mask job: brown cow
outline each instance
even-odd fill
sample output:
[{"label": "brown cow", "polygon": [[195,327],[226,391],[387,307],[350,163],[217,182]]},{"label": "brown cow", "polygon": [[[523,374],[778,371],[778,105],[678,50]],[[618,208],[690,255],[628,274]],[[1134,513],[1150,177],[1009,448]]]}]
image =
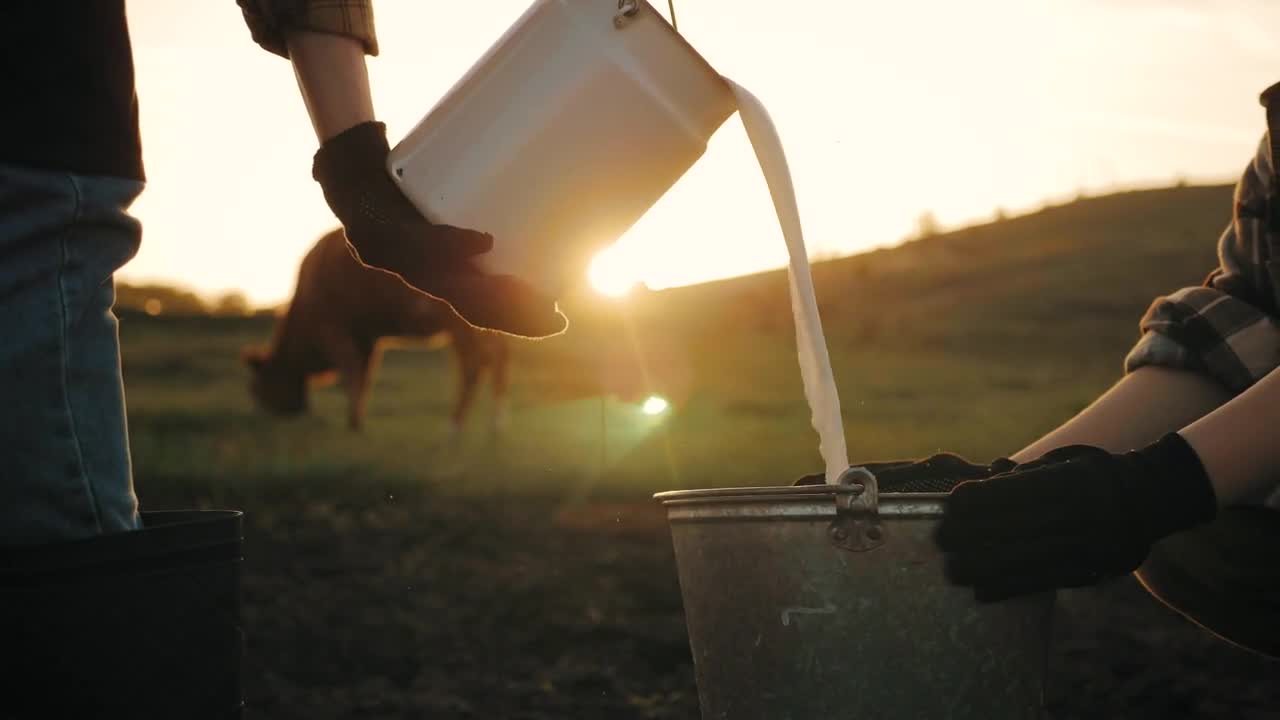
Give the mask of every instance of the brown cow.
[{"label": "brown cow", "polygon": [[308,410],[307,385],[332,379],[336,372],[348,393],[348,423],[353,430],[361,428],[372,374],[379,360],[381,339],[448,337],[458,360],[461,384],[452,415],[454,431],[459,431],[467,418],[482,372],[491,369],[495,431],[505,422],[505,405],[508,376],[508,348],[505,336],[472,328],[443,304],[414,291],[393,276],[363,267],[348,252],[341,229],[325,234],[306,255],[300,267],[294,297],[277,324],[270,347],[246,349],[243,358],[252,371],[250,390],[259,406],[277,415],[295,415]]}]

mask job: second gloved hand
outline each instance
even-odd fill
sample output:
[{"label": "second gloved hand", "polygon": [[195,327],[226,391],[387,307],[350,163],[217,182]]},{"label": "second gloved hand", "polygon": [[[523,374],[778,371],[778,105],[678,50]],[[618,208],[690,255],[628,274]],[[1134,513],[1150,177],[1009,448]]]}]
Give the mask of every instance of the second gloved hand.
[{"label": "second gloved hand", "polygon": [[1134,571],[1145,560],[1153,543],[1170,534],[1210,521],[1217,511],[1213,488],[1197,454],[1179,434],[1169,434],[1156,443],[1132,452],[1114,454],[1095,447],[1071,446],[1055,450],[1035,461],[989,479],[961,483],[952,490],[934,538],[943,555],[949,581],[973,589],[977,601],[993,601],[1058,588],[1086,586]]},{"label": "second gloved hand", "polygon": [[512,276],[486,274],[475,265],[474,258],[492,248],[492,237],[482,232],[429,222],[416,210],[387,174],[385,164],[390,151],[383,123],[369,122],[354,126],[327,141],[314,156],[313,176],[322,187],[327,204],[341,222],[353,255],[364,265],[392,273],[417,290],[447,303],[465,320],[475,326],[527,337],[546,337],[563,331],[567,324],[554,301]]}]

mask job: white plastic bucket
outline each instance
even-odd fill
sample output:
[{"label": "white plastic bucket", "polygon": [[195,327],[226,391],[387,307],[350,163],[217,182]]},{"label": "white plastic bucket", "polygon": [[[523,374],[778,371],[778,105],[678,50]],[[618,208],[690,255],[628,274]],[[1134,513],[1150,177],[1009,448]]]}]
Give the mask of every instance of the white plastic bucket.
[{"label": "white plastic bucket", "polygon": [[736,108],[733,95],[723,78],[644,0],[537,0],[393,150],[387,163],[390,173],[417,208],[433,221],[482,230],[494,235],[494,249],[480,261],[488,271],[518,276],[555,298],[582,277],[593,253],[616,240],[649,209],[704,152],[708,139]]}]

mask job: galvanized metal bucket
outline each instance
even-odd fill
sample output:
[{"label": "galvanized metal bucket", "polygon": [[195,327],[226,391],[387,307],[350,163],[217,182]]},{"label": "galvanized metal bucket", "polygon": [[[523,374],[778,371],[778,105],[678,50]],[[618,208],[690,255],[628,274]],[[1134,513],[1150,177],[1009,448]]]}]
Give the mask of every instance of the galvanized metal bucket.
[{"label": "galvanized metal bucket", "polygon": [[975,720],[1041,718],[1053,597],[1052,593],[979,606],[968,591],[947,585],[930,533],[943,513],[943,494],[878,494],[875,477],[863,468],[850,468],[836,485],[690,490],[656,494],[668,511],[704,720],[931,719]]}]

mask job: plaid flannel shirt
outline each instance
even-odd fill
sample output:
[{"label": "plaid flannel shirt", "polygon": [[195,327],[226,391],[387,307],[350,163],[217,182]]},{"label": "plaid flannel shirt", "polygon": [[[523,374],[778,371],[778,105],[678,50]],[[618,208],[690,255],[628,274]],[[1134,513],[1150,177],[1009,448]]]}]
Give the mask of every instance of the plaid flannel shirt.
[{"label": "plaid flannel shirt", "polygon": [[270,52],[288,58],[284,35],[287,30],[300,30],[345,35],[361,42],[367,54],[376,56],[378,51],[371,0],[237,0],[255,42]]},{"label": "plaid flannel shirt", "polygon": [[1280,214],[1280,202],[1275,198],[1276,180],[1268,135],[1264,137],[1255,156],[1235,187],[1232,219],[1218,242],[1219,267],[1211,273],[1202,286],[1185,288],[1155,300],[1139,323],[1144,335],[1125,359],[1126,372],[1149,365],[1191,370],[1209,375],[1235,394],[1242,392],[1280,364],[1280,229],[1269,222],[1272,214]]}]

